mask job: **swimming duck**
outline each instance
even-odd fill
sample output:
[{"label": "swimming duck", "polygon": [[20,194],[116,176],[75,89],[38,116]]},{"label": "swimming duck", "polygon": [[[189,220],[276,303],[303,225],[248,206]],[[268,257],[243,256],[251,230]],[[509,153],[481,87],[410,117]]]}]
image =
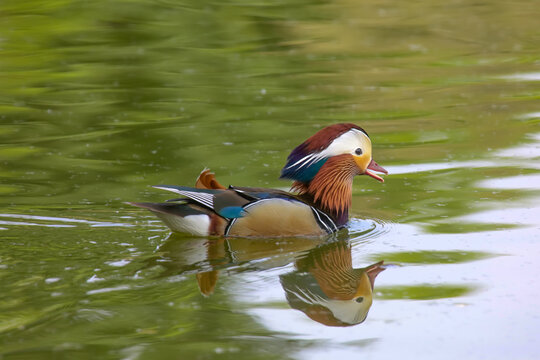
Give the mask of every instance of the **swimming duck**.
[{"label": "swimming duck", "polygon": [[376,172],[388,174],[387,171],[373,160],[371,141],[366,131],[359,126],[349,123],[340,123],[323,128],[291,151],[281,172],[281,178],[294,180],[290,192],[274,189],[229,186],[227,189],[217,181],[213,173],[206,169],[198,176],[195,187],[160,185],[153,187],[183,195],[181,199],[174,199],[164,203],[128,203],[152,211],[173,231],[192,234],[198,236],[280,237],[285,236],[323,236],[337,231],[346,225],[348,218],[348,210],[351,204],[353,178],[357,175],[367,175],[381,182],[385,182]]}]

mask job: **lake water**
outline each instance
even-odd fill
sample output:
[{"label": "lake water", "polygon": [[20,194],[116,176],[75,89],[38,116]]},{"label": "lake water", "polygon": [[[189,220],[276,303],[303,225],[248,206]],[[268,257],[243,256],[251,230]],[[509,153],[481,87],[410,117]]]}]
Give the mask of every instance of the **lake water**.
[{"label": "lake water", "polygon": [[[0,359],[289,359],[370,358],[435,359],[539,359],[540,300],[540,60],[539,7],[536,1],[447,2],[360,1],[143,1],[29,1],[4,0],[0,7]],[[202,169],[209,166],[224,185],[288,188],[290,183],[277,178],[290,150],[323,126],[339,122],[354,122],[365,128],[373,139],[375,160],[391,172],[383,185],[366,176],[355,178],[350,227],[329,239],[202,239],[173,234],[151,214],[123,203],[127,201],[162,201],[170,196],[148,186],[158,184],[191,185]],[[332,268],[340,267],[363,282],[357,290],[364,302],[337,300],[328,293],[344,289],[344,279],[332,277]],[[372,293],[366,283],[370,269],[378,269]]]}]

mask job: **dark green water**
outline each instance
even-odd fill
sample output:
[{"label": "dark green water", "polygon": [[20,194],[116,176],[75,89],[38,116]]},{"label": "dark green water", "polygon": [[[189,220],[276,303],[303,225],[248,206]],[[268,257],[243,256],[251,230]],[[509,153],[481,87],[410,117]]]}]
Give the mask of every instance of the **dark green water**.
[{"label": "dark green water", "polygon": [[[315,1],[28,1],[2,0],[0,7],[0,359],[318,359],[341,358],[538,359],[540,242],[540,42],[538,1],[489,2]],[[210,167],[223,184],[287,188],[290,184],[277,178],[290,150],[320,128],[336,122],[354,122],[366,128],[374,143],[374,158],[391,172],[382,185],[365,176],[355,180],[350,229],[325,242],[289,239],[253,240],[200,239],[174,235],[148,212],[124,205],[124,201],[160,201],[169,196],[149,187],[154,184],[192,184],[203,167]],[[329,258],[340,258],[358,277],[370,265],[382,260],[389,266],[376,278],[372,305],[364,322],[342,328],[312,317],[301,301]]]}]

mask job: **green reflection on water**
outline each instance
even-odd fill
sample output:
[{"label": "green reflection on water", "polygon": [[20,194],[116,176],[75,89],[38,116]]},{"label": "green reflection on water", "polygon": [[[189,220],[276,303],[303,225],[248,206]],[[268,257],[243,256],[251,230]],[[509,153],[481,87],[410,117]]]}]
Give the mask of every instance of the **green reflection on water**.
[{"label": "green reflection on water", "polygon": [[453,285],[420,285],[416,286],[404,286],[382,287],[377,288],[377,294],[380,299],[393,300],[400,299],[422,300],[445,299],[459,297],[467,295],[474,291],[477,288],[473,286]]},{"label": "green reflection on water", "polygon": [[415,252],[402,252],[380,253],[373,257],[373,259],[385,259],[387,262],[403,264],[454,264],[480,260],[489,258],[497,255],[484,252],[466,251],[419,251]]}]

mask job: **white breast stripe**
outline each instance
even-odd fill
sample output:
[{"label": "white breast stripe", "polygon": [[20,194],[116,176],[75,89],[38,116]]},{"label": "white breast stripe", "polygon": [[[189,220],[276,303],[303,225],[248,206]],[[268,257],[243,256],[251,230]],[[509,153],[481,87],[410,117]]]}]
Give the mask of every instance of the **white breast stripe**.
[{"label": "white breast stripe", "polygon": [[334,221],[325,213],[321,211],[317,211],[327,219],[329,224],[331,224],[333,229],[332,232],[334,232],[338,231],[338,230],[337,226],[336,226]]},{"label": "white breast stripe", "polygon": [[[317,218],[319,223],[323,226],[320,227],[324,227],[329,234],[330,234],[339,230],[338,229],[333,220],[325,213],[313,207],[310,207]],[[326,220],[326,221],[321,218],[322,215]]]},{"label": "white breast stripe", "polygon": [[328,226],[326,224],[320,217],[317,210],[315,208],[311,207],[313,213],[317,218],[319,225],[322,225],[327,233],[331,233],[332,232]]}]

